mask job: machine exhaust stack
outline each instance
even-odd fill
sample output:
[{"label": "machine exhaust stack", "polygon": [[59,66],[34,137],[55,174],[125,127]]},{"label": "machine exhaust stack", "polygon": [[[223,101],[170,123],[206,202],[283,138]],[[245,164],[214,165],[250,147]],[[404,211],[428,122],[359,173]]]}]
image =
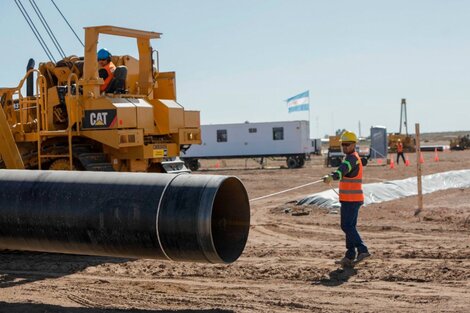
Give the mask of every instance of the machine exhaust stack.
[{"label": "machine exhaust stack", "polygon": [[[27,97],[32,97],[34,94],[34,73],[30,73],[28,77],[27,78]],[[27,65],[26,72],[27,72],[35,67],[35,63],[34,59],[30,58]]]},{"label": "machine exhaust stack", "polygon": [[114,173],[55,171],[0,170],[0,249],[6,249],[139,258],[150,258],[209,263],[231,263],[238,259],[244,249],[248,236],[250,220],[250,208],[247,193],[241,181],[233,176],[133,173]]}]

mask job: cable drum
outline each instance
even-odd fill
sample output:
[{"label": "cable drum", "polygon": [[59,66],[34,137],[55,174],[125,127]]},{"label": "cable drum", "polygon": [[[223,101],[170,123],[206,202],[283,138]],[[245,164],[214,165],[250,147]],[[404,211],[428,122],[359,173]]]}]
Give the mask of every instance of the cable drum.
[{"label": "cable drum", "polygon": [[250,208],[247,193],[241,181],[234,177],[210,175],[93,172],[0,170],[0,249],[21,250],[139,258],[150,258],[209,263],[232,263],[242,254],[248,237],[250,218]]}]

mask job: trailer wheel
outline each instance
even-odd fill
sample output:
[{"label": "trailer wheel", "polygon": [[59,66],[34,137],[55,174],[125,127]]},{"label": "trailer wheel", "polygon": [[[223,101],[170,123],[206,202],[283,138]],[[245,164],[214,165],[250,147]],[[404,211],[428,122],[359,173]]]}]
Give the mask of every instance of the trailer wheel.
[{"label": "trailer wheel", "polygon": [[287,165],[288,168],[291,169],[296,168],[300,165],[299,164],[296,158],[294,157],[288,157],[286,161]]},{"label": "trailer wheel", "polygon": [[298,167],[300,168],[304,166],[305,164],[305,158],[303,157],[298,157]]},{"label": "trailer wheel", "polygon": [[197,171],[201,166],[200,161],[199,163],[198,159],[192,159],[185,162],[187,167],[192,171]]}]

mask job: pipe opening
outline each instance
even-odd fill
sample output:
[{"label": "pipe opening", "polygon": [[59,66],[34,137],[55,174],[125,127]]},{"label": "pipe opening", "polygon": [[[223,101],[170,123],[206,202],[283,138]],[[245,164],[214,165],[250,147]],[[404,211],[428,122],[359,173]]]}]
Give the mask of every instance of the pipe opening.
[{"label": "pipe opening", "polygon": [[236,177],[229,177],[222,182],[217,191],[214,202],[211,221],[211,229],[214,246],[219,257],[226,263],[235,262],[243,251],[247,241],[249,231],[250,219],[250,207],[247,193],[241,182]]}]

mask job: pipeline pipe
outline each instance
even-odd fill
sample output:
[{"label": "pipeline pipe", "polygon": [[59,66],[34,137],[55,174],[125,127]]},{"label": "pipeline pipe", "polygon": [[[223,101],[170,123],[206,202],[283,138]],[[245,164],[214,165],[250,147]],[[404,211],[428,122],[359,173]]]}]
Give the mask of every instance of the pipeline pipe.
[{"label": "pipeline pipe", "polygon": [[248,237],[250,218],[250,208],[247,193],[241,181],[234,177],[214,175],[205,175],[134,173],[13,170],[0,170],[0,249],[5,249],[138,258],[150,258],[209,263],[232,263],[242,254]]}]

